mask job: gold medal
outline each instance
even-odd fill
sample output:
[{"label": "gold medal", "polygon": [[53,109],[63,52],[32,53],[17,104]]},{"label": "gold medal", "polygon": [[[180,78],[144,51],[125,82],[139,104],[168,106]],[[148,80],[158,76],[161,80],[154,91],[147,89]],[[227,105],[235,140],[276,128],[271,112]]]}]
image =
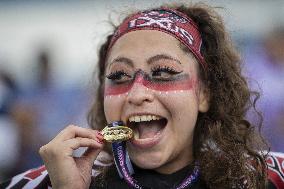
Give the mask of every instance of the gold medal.
[{"label": "gold medal", "polygon": [[111,143],[114,142],[118,142],[128,140],[133,137],[133,130],[128,127],[124,126],[120,126],[110,127],[106,126],[101,132],[103,136],[106,141]]}]

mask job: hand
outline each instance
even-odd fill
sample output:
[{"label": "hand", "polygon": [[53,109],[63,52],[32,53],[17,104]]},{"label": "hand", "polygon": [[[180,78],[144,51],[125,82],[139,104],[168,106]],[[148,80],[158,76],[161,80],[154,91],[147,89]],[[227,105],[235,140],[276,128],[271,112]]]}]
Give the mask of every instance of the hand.
[{"label": "hand", "polygon": [[[85,189],[89,187],[91,180],[91,172],[93,163],[96,158],[101,150],[103,146],[103,136],[99,132],[95,130],[78,127],[79,126],[70,125],[63,130],[51,141],[47,144],[41,147],[39,151],[40,155],[42,158],[49,174],[51,182],[53,188],[58,189],[66,188],[71,189]],[[88,147],[85,153],[80,157],[73,157],[72,155],[74,150],[78,149],[80,147]]]}]

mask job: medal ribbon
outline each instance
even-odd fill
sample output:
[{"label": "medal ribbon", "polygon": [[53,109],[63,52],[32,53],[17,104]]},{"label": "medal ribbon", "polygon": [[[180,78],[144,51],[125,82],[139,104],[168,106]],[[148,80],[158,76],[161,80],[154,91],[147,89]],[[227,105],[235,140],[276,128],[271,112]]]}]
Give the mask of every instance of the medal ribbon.
[{"label": "medal ribbon", "polygon": [[[120,142],[113,142],[112,145],[112,149],[114,156],[114,161],[118,172],[121,178],[123,178],[127,183],[130,187],[138,189],[149,189],[149,187],[146,187],[142,185],[136,180],[131,175],[135,173],[134,172],[128,153],[126,149],[126,144],[125,140]],[[184,179],[175,189],[184,189],[190,186],[198,180],[200,174],[198,165],[196,163],[193,170],[191,174]],[[123,126],[123,122],[121,121],[116,121],[108,125],[109,127],[122,126]]]}]

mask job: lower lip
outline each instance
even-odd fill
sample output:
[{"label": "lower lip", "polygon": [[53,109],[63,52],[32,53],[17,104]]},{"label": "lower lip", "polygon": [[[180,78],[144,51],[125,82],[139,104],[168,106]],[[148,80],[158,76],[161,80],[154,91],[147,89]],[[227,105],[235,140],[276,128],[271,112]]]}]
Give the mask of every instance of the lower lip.
[{"label": "lower lip", "polygon": [[166,127],[164,128],[156,134],[153,138],[137,139],[134,138],[130,140],[131,143],[134,147],[142,149],[150,148],[154,146],[159,143],[162,138],[162,136],[163,132]]}]

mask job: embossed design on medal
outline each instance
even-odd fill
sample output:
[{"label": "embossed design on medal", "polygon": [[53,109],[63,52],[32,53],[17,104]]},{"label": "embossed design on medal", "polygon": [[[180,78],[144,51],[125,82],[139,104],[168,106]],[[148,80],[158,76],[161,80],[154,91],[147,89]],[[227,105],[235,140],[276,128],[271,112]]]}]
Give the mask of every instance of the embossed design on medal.
[{"label": "embossed design on medal", "polygon": [[124,126],[120,126],[112,127],[106,126],[101,132],[103,136],[106,141],[112,143],[112,142],[116,142],[125,141],[131,139],[133,136],[133,132],[131,128]]}]

